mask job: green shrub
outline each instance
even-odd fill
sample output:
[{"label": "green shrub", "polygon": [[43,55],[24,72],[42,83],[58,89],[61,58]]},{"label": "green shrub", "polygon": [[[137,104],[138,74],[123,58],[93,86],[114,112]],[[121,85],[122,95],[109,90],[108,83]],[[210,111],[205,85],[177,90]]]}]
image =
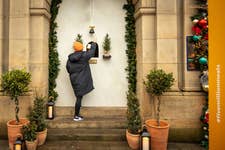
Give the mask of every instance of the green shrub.
[{"label": "green shrub", "polygon": [[144,81],[144,84],[148,93],[150,93],[150,94],[158,99],[157,112],[157,120],[159,126],[160,121],[159,123],[160,117],[159,119],[160,107],[161,102],[160,99],[161,95],[165,92],[170,89],[174,82],[173,74],[171,73],[166,73],[161,69],[152,69],[154,70],[150,70],[149,75],[148,73],[146,77],[147,79],[148,80]]},{"label": "green shrub", "polygon": [[17,123],[19,122],[19,116],[18,118],[19,108],[19,101],[18,97],[22,95],[26,92],[28,91],[28,86],[31,81],[31,74],[27,72],[24,70],[11,70],[13,71],[9,71],[3,74],[2,75],[2,84],[1,84],[3,91],[7,93],[10,96],[11,100],[14,100],[16,106],[15,111],[15,115]]},{"label": "green shrub", "polygon": [[36,126],[37,124],[37,130],[35,131],[39,132],[44,131],[46,129],[47,125],[45,120],[46,108],[45,101],[46,103],[45,97],[37,96],[36,96],[34,101],[34,105],[33,108],[30,113],[29,118],[30,122],[35,122]]},{"label": "green shrub", "polygon": [[31,122],[27,125],[23,126],[22,131],[24,139],[24,140],[29,141],[35,141],[37,137],[37,132],[36,134],[37,126],[35,123],[36,122]]},{"label": "green shrub", "polygon": [[140,115],[139,102],[136,96],[132,91],[128,91],[127,96],[127,117],[128,131],[133,134],[138,134],[140,132],[141,128],[141,119]]}]

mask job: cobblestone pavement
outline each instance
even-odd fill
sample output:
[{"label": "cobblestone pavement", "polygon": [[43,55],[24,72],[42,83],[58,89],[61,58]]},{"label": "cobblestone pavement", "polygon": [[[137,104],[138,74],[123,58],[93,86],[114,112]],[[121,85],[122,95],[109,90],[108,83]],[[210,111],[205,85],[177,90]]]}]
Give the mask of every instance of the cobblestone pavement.
[{"label": "cobblestone pavement", "polygon": [[[126,142],[120,142],[116,141],[108,142],[103,142],[97,141],[99,142],[91,141],[49,141],[51,142],[46,142],[45,145],[38,147],[38,150],[130,150]],[[205,150],[199,144],[193,143],[169,143],[168,146],[168,150]],[[9,150],[8,147],[8,141],[4,140],[0,140],[0,150]]]}]

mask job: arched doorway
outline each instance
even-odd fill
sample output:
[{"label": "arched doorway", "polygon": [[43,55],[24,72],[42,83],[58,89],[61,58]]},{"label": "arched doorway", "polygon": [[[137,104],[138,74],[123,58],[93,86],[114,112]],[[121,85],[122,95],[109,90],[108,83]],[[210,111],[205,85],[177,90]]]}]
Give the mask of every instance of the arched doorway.
[{"label": "arched doorway", "polygon": [[[68,74],[65,67],[68,55],[73,52],[72,48],[72,44],[77,34],[82,34],[85,46],[90,39],[89,30],[89,26],[92,21],[95,26],[95,32],[99,46],[99,51],[100,55],[97,59],[97,64],[91,64],[92,75],[93,77],[95,89],[83,98],[83,106],[108,106],[112,107],[116,106],[121,107],[126,106],[126,100],[127,82],[125,69],[127,65],[125,51],[126,47],[124,39],[125,27],[125,23],[124,19],[125,13],[122,7],[126,0],[64,0],[60,6],[59,12],[56,20],[58,24],[57,32],[58,40],[58,50],[60,62],[61,62],[59,75],[57,79],[57,85],[56,89],[59,95],[56,105],[59,106],[74,106],[75,97],[70,83]],[[112,49],[111,52],[112,58],[109,60],[105,60],[101,57],[103,53],[102,46],[103,39],[107,32],[111,38],[111,45]]]}]

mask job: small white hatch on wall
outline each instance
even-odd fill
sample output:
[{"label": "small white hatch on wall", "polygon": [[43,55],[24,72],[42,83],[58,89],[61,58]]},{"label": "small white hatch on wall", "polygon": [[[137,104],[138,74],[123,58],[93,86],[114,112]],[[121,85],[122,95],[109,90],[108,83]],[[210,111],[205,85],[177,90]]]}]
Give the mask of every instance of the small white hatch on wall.
[{"label": "small white hatch on wall", "polygon": [[[95,89],[90,93],[83,97],[82,106],[126,106],[126,100],[127,82],[125,69],[127,65],[127,60],[125,51],[126,47],[126,44],[124,40],[125,28],[125,12],[122,8],[126,0],[63,0],[60,6],[59,12],[56,20],[58,24],[57,32],[58,40],[58,49],[60,62],[61,62],[59,75],[57,79],[57,85],[56,89],[59,94],[56,105],[59,106],[74,106],[75,98],[66,68],[66,62],[69,54],[73,52],[72,45],[77,34],[82,34],[85,46],[90,41],[89,26],[91,24],[95,25],[95,32],[98,44],[99,44],[99,58],[97,58],[97,64],[90,64]],[[105,34],[108,33],[111,39],[111,53],[112,57],[109,61],[102,58],[103,53],[102,44]]]}]

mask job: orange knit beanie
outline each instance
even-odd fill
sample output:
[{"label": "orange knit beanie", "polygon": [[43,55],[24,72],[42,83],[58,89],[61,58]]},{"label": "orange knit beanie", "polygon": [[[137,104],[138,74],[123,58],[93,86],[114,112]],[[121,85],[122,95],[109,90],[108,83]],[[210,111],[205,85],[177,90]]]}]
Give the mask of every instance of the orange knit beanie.
[{"label": "orange knit beanie", "polygon": [[76,42],[78,41],[74,42],[73,47],[75,51],[82,51],[83,49],[83,44],[80,42]]}]

